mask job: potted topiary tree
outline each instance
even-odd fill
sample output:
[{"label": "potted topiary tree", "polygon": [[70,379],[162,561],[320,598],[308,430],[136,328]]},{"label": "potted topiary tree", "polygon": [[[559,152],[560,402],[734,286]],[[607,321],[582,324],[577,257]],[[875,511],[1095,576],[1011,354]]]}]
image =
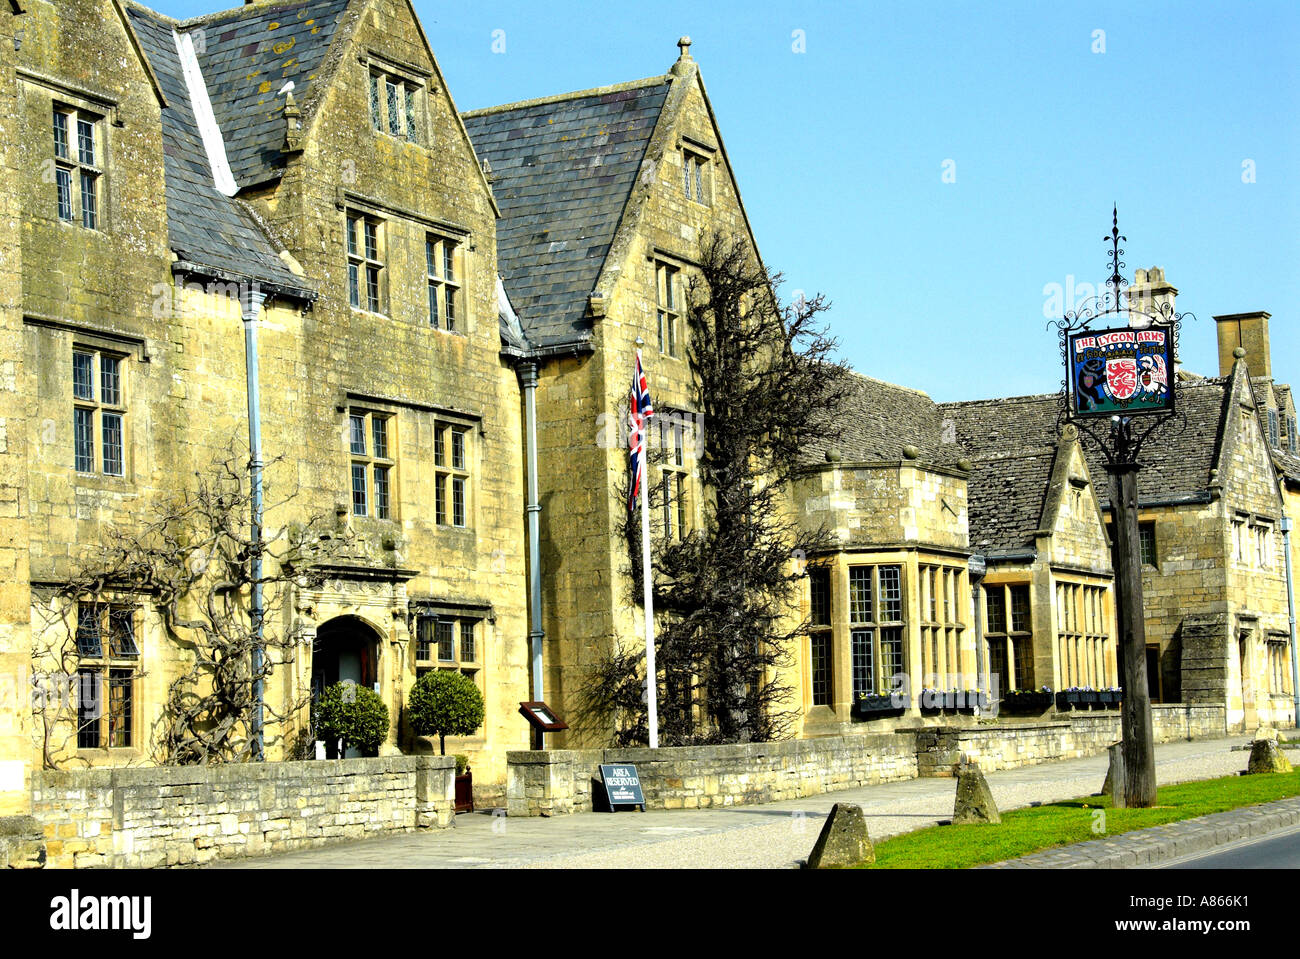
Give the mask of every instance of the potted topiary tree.
[{"label": "potted topiary tree", "polygon": [[377,755],[379,747],[387,737],[389,729],[389,711],[382,698],[370,689],[352,682],[344,681],[332,685],[323,690],[313,705],[314,723],[317,735],[328,743],[330,750],[344,756],[349,746],[368,756]]},{"label": "potted topiary tree", "polygon": [[[413,730],[419,735],[438,735],[440,754],[445,755],[445,740],[447,735],[458,736],[471,735],[482,725],[484,718],[484,705],[482,696],[474,682],[462,673],[449,670],[433,670],[421,676],[412,688],[408,701],[408,715]],[[456,783],[456,811],[472,811],[472,772],[468,767],[468,759],[462,764],[458,757]]]}]

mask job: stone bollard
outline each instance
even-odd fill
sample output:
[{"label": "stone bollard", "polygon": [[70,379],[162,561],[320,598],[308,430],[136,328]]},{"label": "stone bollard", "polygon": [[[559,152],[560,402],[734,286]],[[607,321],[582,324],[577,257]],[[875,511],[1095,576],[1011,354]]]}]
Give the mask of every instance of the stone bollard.
[{"label": "stone bollard", "polygon": [[1111,808],[1126,808],[1124,763],[1122,749],[1122,742],[1115,742],[1108,747],[1109,759],[1109,765],[1105,781],[1100,793],[1111,796]]},{"label": "stone bollard", "polygon": [[874,848],[869,836],[861,806],[837,803],[833,806],[804,868],[815,869],[842,868],[875,861]]},{"label": "stone bollard", "polygon": [[956,825],[963,824],[1000,824],[1000,815],[985,778],[977,764],[964,755],[954,769],[958,781],[952,823]]},{"label": "stone bollard", "polygon": [[1251,751],[1246,774],[1274,773],[1284,773],[1291,772],[1293,768],[1291,763],[1279,748],[1276,739],[1256,739],[1251,744]]},{"label": "stone bollard", "polygon": [[1277,741],[1279,737],[1278,732],[1275,727],[1266,724],[1258,727],[1255,734],[1252,738],[1252,741],[1267,740]]}]

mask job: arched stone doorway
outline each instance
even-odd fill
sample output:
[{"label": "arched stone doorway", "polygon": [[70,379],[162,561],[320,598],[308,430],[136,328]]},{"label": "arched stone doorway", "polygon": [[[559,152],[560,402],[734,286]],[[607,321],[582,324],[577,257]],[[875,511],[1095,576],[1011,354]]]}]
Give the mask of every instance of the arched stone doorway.
[{"label": "arched stone doorway", "polygon": [[[318,627],[313,647],[312,664],[312,691],[313,699],[329,686],[342,681],[350,681],[377,691],[381,637],[375,629],[359,617],[345,614],[330,620]],[[361,756],[357,750],[348,748],[346,758]]]}]

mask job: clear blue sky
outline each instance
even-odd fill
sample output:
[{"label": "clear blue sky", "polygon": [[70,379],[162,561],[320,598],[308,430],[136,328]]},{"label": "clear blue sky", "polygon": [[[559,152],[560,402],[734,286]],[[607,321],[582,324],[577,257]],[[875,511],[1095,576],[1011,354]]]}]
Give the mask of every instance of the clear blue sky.
[{"label": "clear blue sky", "polygon": [[[1111,205],[1117,202],[1127,251],[1125,272],[1160,264],[1179,293],[1178,308],[1199,317],[1183,330],[1183,360],[1193,372],[1217,374],[1213,315],[1262,309],[1270,311],[1275,377],[1300,384],[1300,83],[1300,3],[799,3],[793,2],[511,3],[450,4],[415,1],[458,107],[463,110],[661,74],[676,59],[678,35],[690,35],[765,261],[788,275],[786,290],[824,291],[835,304],[829,318],[845,356],[863,373],[925,390],[942,401],[1056,390],[1061,378],[1054,336],[1045,329],[1045,285],[1104,281]],[[197,0],[155,0],[160,12],[185,18],[232,4]],[[495,30],[504,30],[505,53],[492,52]],[[1254,169],[1254,182],[1243,182],[1244,163]],[[942,182],[948,159],[956,182]],[[801,30],[805,53],[793,51]]]}]

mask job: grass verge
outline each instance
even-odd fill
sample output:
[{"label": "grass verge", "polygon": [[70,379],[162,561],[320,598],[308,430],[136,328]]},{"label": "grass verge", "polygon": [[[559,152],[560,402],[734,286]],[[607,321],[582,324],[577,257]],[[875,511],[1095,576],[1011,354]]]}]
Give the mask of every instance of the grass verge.
[{"label": "grass verge", "polygon": [[[861,868],[963,868],[1015,858],[1037,851],[1300,795],[1300,770],[1290,773],[1235,776],[1158,788],[1157,806],[1145,809],[1112,809],[1109,797],[1088,797],[1002,813],[1001,825],[934,826],[889,839],[876,845],[876,863]],[[1094,832],[1094,825],[1104,823],[1104,830]]]}]

